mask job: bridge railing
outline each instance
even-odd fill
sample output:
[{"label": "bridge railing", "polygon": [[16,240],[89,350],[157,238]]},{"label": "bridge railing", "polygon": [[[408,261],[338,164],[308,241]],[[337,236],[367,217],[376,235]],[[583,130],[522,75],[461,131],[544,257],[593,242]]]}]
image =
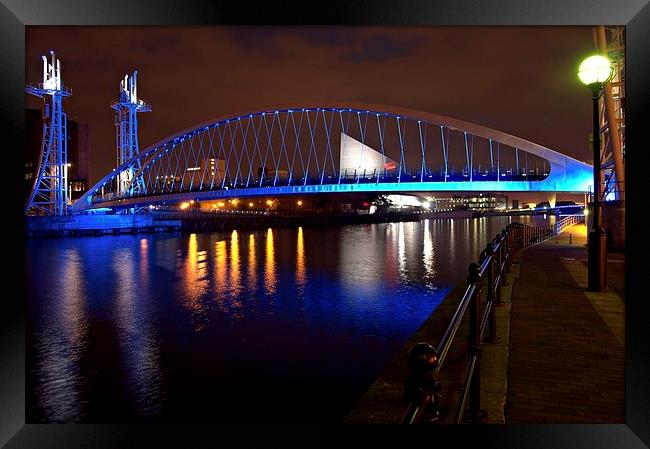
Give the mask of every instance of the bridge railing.
[{"label": "bridge railing", "polygon": [[572,225],[585,222],[585,214],[576,214],[574,215],[570,215],[566,216],[559,220],[555,224],[554,231],[556,235],[559,234]]},{"label": "bridge railing", "polygon": [[462,321],[469,308],[469,366],[461,393],[454,422],[459,423],[464,422],[479,423],[486,422],[487,416],[480,408],[481,384],[480,386],[481,350],[483,336],[487,330],[486,344],[498,342],[495,308],[503,303],[501,297],[501,288],[505,281],[505,274],[509,271],[515,252],[548,239],[554,235],[553,225],[537,227],[530,226],[519,223],[512,223],[493,239],[482,252],[477,262],[470,264],[468,270],[467,288],[444,333],[436,347],[424,342],[416,343],[408,352],[408,362],[411,372],[405,384],[405,398],[408,404],[401,420],[401,424],[416,424],[425,421],[437,421],[441,415],[442,391],[440,381],[440,373]]},{"label": "bridge railing", "polygon": [[[107,187],[106,191],[98,190],[93,196],[93,204],[136,197],[145,197],[149,195],[159,195],[177,193],[198,193],[210,190],[218,190],[279,187],[284,186],[317,185],[348,184],[369,184],[419,182],[468,182],[470,178],[469,174],[463,172],[446,174],[435,171],[422,172],[418,171],[404,171],[400,173],[395,170],[365,170],[361,171],[351,170],[344,170],[343,172],[320,176],[292,177],[285,175],[275,178],[269,175],[263,179],[246,182],[241,181],[225,183],[219,182],[211,188],[207,185],[196,185],[179,187],[180,182],[152,185],[145,183],[144,192],[119,192]],[[472,177],[473,181],[501,181],[505,182],[518,181],[541,181],[546,178],[547,174],[536,175],[532,174],[528,176],[520,173],[508,174],[502,173],[500,177],[497,173],[485,171],[475,171]]]}]

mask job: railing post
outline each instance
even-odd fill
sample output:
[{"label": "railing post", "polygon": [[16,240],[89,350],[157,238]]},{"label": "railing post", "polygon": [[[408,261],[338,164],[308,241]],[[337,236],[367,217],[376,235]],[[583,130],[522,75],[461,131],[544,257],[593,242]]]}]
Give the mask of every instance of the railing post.
[{"label": "railing post", "polygon": [[506,243],[506,239],[501,235],[497,233],[497,240],[499,243],[499,250],[495,253],[496,263],[496,271],[495,276],[499,279],[495,286],[496,291],[495,298],[495,305],[502,305],[501,292],[501,286],[504,282],[503,278],[504,274],[502,270],[503,256],[504,247]]},{"label": "railing post", "polygon": [[504,241],[506,245],[503,251],[502,257],[504,257],[506,262],[505,266],[506,272],[510,272],[510,263],[512,255],[511,250],[513,244],[514,234],[512,228],[502,231],[502,236],[506,238]]},{"label": "railing post", "polygon": [[490,307],[488,326],[488,333],[486,341],[494,344],[498,339],[496,332],[495,296],[496,280],[496,271],[494,268],[496,260],[493,242],[487,244],[487,252],[486,254],[489,259],[488,268],[487,294],[486,307]]},{"label": "railing post", "polygon": [[469,355],[476,358],[475,367],[471,380],[470,391],[470,403],[466,418],[469,423],[477,424],[485,422],[486,414],[480,408],[480,399],[481,394],[480,375],[481,348],[480,335],[481,316],[480,309],[481,279],[479,271],[479,264],[473,262],[469,267],[468,285],[475,283],[476,287],[473,293],[469,307]]}]

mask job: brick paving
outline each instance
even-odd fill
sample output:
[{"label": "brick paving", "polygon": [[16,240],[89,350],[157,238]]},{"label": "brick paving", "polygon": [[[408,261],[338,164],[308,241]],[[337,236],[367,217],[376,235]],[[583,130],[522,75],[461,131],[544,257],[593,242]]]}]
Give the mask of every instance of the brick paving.
[{"label": "brick paving", "polygon": [[[519,279],[513,284],[510,324],[510,347],[505,418],[506,423],[624,423],[624,348],[580,285],[561,261],[565,259],[586,260],[585,237],[578,232],[573,234],[572,244],[568,244],[568,238],[548,242],[529,248],[521,255]],[[622,276],[609,278],[611,292],[623,293]],[[615,269],[622,269],[620,262]]]}]

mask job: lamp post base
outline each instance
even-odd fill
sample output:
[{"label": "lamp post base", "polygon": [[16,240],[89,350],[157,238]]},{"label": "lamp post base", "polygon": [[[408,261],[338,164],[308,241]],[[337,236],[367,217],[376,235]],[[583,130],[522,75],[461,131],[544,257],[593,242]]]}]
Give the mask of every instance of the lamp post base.
[{"label": "lamp post base", "polygon": [[588,291],[603,292],[607,290],[607,277],[606,262],[607,254],[606,241],[607,237],[603,228],[599,226],[599,229],[590,232],[588,238]]}]

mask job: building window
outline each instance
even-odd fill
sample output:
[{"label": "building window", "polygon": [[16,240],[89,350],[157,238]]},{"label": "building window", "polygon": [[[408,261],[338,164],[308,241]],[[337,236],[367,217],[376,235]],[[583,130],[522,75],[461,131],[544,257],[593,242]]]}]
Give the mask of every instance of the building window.
[{"label": "building window", "polygon": [[29,172],[31,173],[25,173],[25,175],[24,179],[26,180],[33,179],[33,173]]}]

